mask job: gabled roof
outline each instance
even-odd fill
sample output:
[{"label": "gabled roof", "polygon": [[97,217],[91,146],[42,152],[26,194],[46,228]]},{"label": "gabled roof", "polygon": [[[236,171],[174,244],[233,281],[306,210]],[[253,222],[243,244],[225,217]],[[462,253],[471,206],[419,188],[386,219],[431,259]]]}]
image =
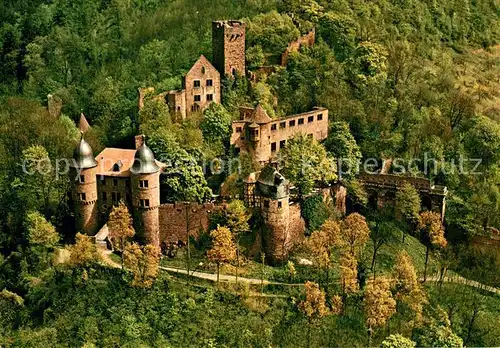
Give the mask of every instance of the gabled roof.
[{"label": "gabled roof", "polygon": [[201,64],[201,65],[206,66],[208,66],[209,69],[213,69],[213,73],[215,73],[219,74],[219,72],[217,70],[204,55],[201,55],[198,59],[193,65],[190,70],[186,73],[186,76],[193,72],[194,69]]},{"label": "gabled roof", "polygon": [[244,120],[247,122],[259,124],[266,124],[272,121],[272,120],[268,115],[267,113],[259,103],[257,106],[252,112],[249,117],[248,117]]},{"label": "gabled roof", "polygon": [[87,132],[90,127],[90,126],[84,114],[82,112],[80,118],[79,122],[79,126],[78,127],[81,132]]}]

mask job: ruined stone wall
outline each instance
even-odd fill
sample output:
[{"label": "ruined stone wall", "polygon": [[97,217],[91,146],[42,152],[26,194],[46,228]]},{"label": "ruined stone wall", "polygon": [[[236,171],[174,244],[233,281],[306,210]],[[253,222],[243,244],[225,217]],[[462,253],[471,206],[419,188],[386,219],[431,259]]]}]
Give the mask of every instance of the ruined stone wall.
[{"label": "ruined stone wall", "polygon": [[296,52],[299,50],[301,46],[305,46],[310,47],[314,45],[315,41],[315,29],[312,29],[311,31],[304,35],[300,37],[296,40],[290,43],[289,44],[284,52],[282,53],[281,58],[281,65],[286,67],[288,60],[289,53]]},{"label": "ruined stone wall", "polygon": [[180,90],[176,91],[170,91],[166,94],[165,98],[167,103],[169,107],[169,110],[175,121],[180,121],[186,119],[186,97],[185,90]]},{"label": "ruined stone wall", "polygon": [[[201,111],[208,106],[211,102],[220,103],[221,101],[220,86],[220,74],[204,56],[201,56],[186,75],[184,78],[185,100],[186,115],[188,115],[192,112]],[[195,82],[199,84],[199,86],[195,86]],[[199,101],[194,99],[199,98]]]},{"label": "ruined stone wall", "polygon": [[234,121],[232,125],[233,132],[231,138],[231,144],[240,149],[240,151],[250,154],[255,161],[262,163],[266,163],[276,155],[280,149],[284,147],[289,139],[300,133],[313,136],[316,140],[320,141],[326,138],[328,134],[328,110],[324,108],[315,108],[314,110],[304,113],[276,119],[269,123],[260,125],[259,129],[260,135],[260,140],[256,142],[249,141],[248,123],[244,121]]},{"label": "ruined stone wall", "polygon": [[[74,203],[76,230],[84,234],[93,235],[99,230],[99,215],[97,203],[98,198],[97,191],[96,174],[97,176],[97,167],[85,169],[80,173],[84,179],[82,184],[79,180],[78,174],[74,168],[70,172],[70,179],[73,184],[72,195],[72,199]],[[85,199],[82,199],[82,193],[85,193]]]},{"label": "ruined stone wall", "polygon": [[173,204],[162,204],[159,208],[159,219],[160,245],[176,244],[180,242],[187,243],[187,230],[189,230],[189,235],[198,238],[200,231],[207,231],[209,226],[209,219],[211,214],[226,208],[226,204],[220,204],[206,203],[202,204],[182,202],[178,202]]},{"label": "ruined stone wall", "polygon": [[245,76],[245,36],[246,26],[244,22],[229,20],[227,21],[214,21],[212,24],[212,36],[213,64],[220,73],[223,78],[225,74],[232,75],[236,73]]}]

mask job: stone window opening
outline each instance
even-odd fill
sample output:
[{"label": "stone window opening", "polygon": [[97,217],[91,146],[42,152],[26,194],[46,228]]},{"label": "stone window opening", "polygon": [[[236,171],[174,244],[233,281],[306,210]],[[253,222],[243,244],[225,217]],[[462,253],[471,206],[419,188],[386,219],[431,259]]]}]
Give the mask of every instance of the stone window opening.
[{"label": "stone window opening", "polygon": [[270,206],[269,200],[265,199],[267,200],[264,200],[264,206],[265,208],[269,208]]},{"label": "stone window opening", "polygon": [[201,73],[204,74],[205,74],[205,69],[204,65],[201,69]]},{"label": "stone window opening", "polygon": [[271,152],[276,152],[277,148],[277,146],[276,142],[272,142],[274,143],[271,143]]},{"label": "stone window opening", "polygon": [[278,130],[277,129],[277,124],[272,124],[271,126],[271,130],[274,131]]},{"label": "stone window opening", "polygon": [[211,79],[207,79],[206,82],[206,86],[209,87],[213,86],[213,80]]},{"label": "stone window opening", "polygon": [[242,127],[236,127],[236,131],[237,133],[241,133],[242,131]]},{"label": "stone window opening", "polygon": [[179,106],[177,106],[177,111],[180,111],[181,109],[181,107]]},{"label": "stone window opening", "polygon": [[280,149],[283,149],[286,145],[286,140],[282,140],[281,142],[280,140]]},{"label": "stone window opening", "polygon": [[317,120],[320,121],[323,119],[323,115],[322,114],[318,114],[317,116]]},{"label": "stone window opening", "polygon": [[200,102],[201,100],[201,95],[194,95],[194,101],[196,102]]},{"label": "stone window opening", "polygon": [[308,119],[308,123],[312,123],[314,120],[314,116],[309,116]]},{"label": "stone window opening", "polygon": [[113,184],[114,186],[118,186],[118,179],[113,179]]},{"label": "stone window opening", "polygon": [[298,121],[299,126],[300,125],[303,125],[304,123],[304,118],[300,118]]},{"label": "stone window opening", "polygon": [[236,69],[234,68],[232,68],[232,75],[235,76],[236,74]]},{"label": "stone window opening", "polygon": [[151,207],[150,206],[149,199],[140,199],[140,207],[145,208]]},{"label": "stone window opening", "polygon": [[290,122],[289,120],[289,125],[290,127],[294,127],[295,125],[295,120],[291,120]]},{"label": "stone window opening", "polygon": [[85,183],[85,176],[84,175],[80,175],[79,178],[79,183]]},{"label": "stone window opening", "polygon": [[197,88],[201,86],[201,84],[200,80],[194,80],[194,87]]},{"label": "stone window opening", "polygon": [[281,209],[282,207],[282,202],[278,202],[278,209]]},{"label": "stone window opening", "polygon": [[194,112],[198,111],[200,110],[200,106],[197,104],[195,104],[191,106],[191,111]]},{"label": "stone window opening", "polygon": [[207,94],[207,101],[213,101],[213,94]]},{"label": "stone window opening", "polygon": [[148,188],[148,180],[139,180],[139,187],[142,188]]},{"label": "stone window opening", "polygon": [[280,122],[280,129],[282,129],[286,128],[286,122]]},{"label": "stone window opening", "polygon": [[79,198],[81,201],[85,201],[86,199],[86,193],[79,193],[78,196],[79,194]]}]

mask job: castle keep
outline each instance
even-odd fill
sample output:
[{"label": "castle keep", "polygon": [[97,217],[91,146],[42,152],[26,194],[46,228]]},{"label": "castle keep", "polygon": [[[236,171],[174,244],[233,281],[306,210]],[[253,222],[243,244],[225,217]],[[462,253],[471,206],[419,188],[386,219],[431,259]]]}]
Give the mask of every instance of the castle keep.
[{"label": "castle keep", "polygon": [[245,66],[245,44],[246,24],[240,21],[229,20],[225,21],[216,21],[212,22],[212,47],[213,63],[223,78],[226,75],[233,76],[237,74],[244,76],[246,71]]}]

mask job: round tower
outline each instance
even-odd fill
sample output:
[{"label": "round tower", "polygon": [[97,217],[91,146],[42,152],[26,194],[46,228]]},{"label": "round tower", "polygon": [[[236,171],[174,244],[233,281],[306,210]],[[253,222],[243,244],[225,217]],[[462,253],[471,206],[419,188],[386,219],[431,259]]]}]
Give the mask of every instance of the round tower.
[{"label": "round tower", "polygon": [[160,168],[156,162],[154,155],[150,148],[144,142],[137,150],[135,154],[134,162],[131,168],[131,181],[132,203],[134,214],[134,222],[136,230],[139,236],[145,243],[154,245],[159,248],[159,211],[160,199],[159,195],[160,191],[159,181],[160,173]]},{"label": "round tower", "polygon": [[70,179],[72,183],[72,199],[74,203],[74,207],[76,231],[89,235],[95,235],[99,227],[99,219],[97,203],[97,163],[93,155],[92,147],[84,140],[82,132],[82,138],[74,151],[72,163],[70,165]]},{"label": "round tower", "polygon": [[268,259],[273,263],[278,263],[286,260],[291,243],[289,231],[290,218],[289,195],[289,185],[287,180],[276,170],[270,166],[266,166],[261,172],[256,187],[256,192],[260,199],[261,215],[264,220],[266,228],[263,235],[264,236],[263,243],[265,252]]}]

